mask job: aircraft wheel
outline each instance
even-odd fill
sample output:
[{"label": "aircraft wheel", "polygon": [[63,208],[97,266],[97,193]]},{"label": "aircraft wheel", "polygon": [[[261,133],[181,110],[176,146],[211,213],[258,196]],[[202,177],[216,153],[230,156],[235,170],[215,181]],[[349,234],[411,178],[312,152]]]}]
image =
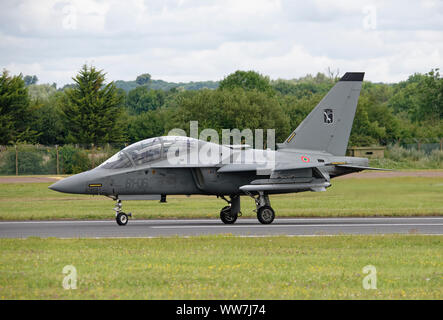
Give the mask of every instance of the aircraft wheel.
[{"label": "aircraft wheel", "polygon": [[221,210],[220,214],[220,218],[224,224],[234,224],[236,221],[238,216],[237,212],[236,214],[231,214],[231,208],[230,206],[226,206]]},{"label": "aircraft wheel", "polygon": [[273,221],[275,217],[275,213],[273,209],[269,206],[262,206],[264,207],[260,207],[257,212],[257,217],[261,224],[271,224]]},{"label": "aircraft wheel", "polygon": [[118,225],[123,226],[127,224],[128,222],[128,215],[122,212],[118,213],[116,217],[116,221]]}]

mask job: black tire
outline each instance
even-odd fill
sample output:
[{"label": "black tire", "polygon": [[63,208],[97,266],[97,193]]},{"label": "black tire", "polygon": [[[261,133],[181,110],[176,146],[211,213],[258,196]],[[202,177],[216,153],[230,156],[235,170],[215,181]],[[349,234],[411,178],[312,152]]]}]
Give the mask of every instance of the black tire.
[{"label": "black tire", "polygon": [[262,206],[264,207],[260,207],[257,212],[257,217],[260,223],[265,224],[271,224],[273,221],[275,217],[275,213],[273,209],[269,206]]},{"label": "black tire", "polygon": [[128,222],[128,217],[125,213],[121,212],[117,214],[116,219],[117,224],[121,226],[125,226]]},{"label": "black tire", "polygon": [[229,206],[225,206],[225,207],[221,209],[220,215],[220,219],[221,219],[223,223],[228,224],[234,224],[236,221],[238,217],[238,213],[234,214],[231,213],[231,207]]}]

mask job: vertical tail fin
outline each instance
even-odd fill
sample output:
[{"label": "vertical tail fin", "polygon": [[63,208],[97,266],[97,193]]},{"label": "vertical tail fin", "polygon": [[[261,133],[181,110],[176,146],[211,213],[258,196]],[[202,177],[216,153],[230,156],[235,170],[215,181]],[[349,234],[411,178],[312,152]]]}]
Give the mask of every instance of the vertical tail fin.
[{"label": "vertical tail fin", "polygon": [[294,132],[288,137],[284,143],[280,145],[280,148],[288,148],[324,151],[339,156],[345,155],[348,142],[355,114],[364,76],[364,72],[347,72],[340,80],[327,94],[311,112],[300,124]]}]

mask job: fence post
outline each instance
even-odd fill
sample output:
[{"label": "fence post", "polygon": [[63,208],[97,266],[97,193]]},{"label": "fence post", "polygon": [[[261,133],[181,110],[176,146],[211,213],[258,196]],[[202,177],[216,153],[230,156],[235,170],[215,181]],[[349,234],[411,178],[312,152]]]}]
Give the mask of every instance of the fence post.
[{"label": "fence post", "polygon": [[92,161],[92,168],[91,168],[92,170],[95,166],[95,148],[94,143],[90,144],[92,145],[91,151]]},{"label": "fence post", "polygon": [[56,145],[56,174],[58,175],[60,174],[59,169],[59,152],[58,145]]},{"label": "fence post", "polygon": [[18,176],[18,153],[17,146],[15,143],[15,158],[16,172],[16,176]]}]

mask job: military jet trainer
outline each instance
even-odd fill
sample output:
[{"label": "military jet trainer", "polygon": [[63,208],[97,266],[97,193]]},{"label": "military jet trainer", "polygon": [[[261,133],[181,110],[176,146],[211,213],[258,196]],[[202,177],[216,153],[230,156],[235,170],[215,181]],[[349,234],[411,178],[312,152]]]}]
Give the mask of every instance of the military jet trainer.
[{"label": "military jet trainer", "polygon": [[[367,169],[377,169],[368,167],[368,158],[345,157],[345,155],[364,76],[363,72],[352,72],[344,75],[288,138],[274,150],[263,150],[248,148],[246,146],[222,145],[182,136],[167,136],[153,138],[141,141],[126,147],[95,169],[66,178],[53,184],[49,188],[60,192],[81,194],[102,195],[109,197],[116,201],[115,216],[118,225],[126,225],[131,214],[122,212],[122,200],[159,200],[165,203],[167,195],[211,195],[219,197],[226,201],[227,205],[220,210],[220,218],[224,224],[233,224],[241,213],[240,196],[249,196],[255,200],[257,217],[262,224],[271,224],[275,217],[268,195],[309,191],[320,192],[331,186],[331,178]],[[216,160],[210,163],[199,158],[195,161],[188,161],[204,149],[217,155]],[[265,159],[273,159],[272,166],[262,160],[264,153]]]}]

